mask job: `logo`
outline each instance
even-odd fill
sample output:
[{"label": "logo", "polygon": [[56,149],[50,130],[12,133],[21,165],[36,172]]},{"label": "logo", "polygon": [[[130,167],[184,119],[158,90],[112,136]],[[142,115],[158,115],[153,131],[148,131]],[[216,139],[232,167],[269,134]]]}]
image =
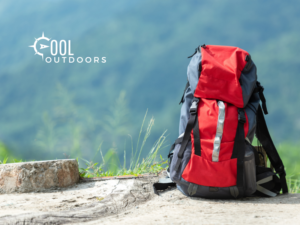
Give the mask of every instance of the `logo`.
[{"label": "logo", "polygon": [[[85,63],[106,63],[106,57],[101,57],[101,61],[100,62],[100,57],[96,56],[82,58],[84,57],[75,57],[71,50],[71,40],[65,41],[67,40],[62,40],[58,41],[50,38],[45,37],[43,31],[42,36],[43,37],[36,38],[34,44],[29,46],[30,47],[34,49],[36,55],[42,56],[42,60],[44,60],[44,53],[48,53],[41,50],[44,49],[48,48],[50,49],[50,53],[52,57],[48,56],[45,58],[45,62],[48,63]],[[46,45],[51,39],[50,46]],[[43,45],[41,42],[38,46],[39,41],[43,42]]]},{"label": "logo", "polygon": [[[42,60],[43,58],[43,53],[38,52],[37,47],[37,43],[41,40],[51,41],[50,40],[50,39],[44,36],[44,32],[43,31],[42,37],[37,38],[34,43],[34,44],[28,47],[32,47],[34,49],[35,53],[36,54],[42,56]],[[48,48],[50,46],[48,46],[41,44],[40,45],[40,49]]]}]

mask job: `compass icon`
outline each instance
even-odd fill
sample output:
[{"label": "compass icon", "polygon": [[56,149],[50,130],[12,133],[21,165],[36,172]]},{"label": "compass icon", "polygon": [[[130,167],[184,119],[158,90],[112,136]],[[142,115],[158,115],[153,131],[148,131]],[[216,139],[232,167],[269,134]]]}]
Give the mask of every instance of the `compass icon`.
[{"label": "compass icon", "polygon": [[[48,38],[44,36],[44,32],[43,31],[42,35],[43,36],[36,39],[35,40],[34,44],[28,47],[32,47],[34,49],[35,53],[36,54],[42,56],[42,60],[43,58],[43,53],[38,52],[37,47],[37,45],[38,41],[43,40],[50,41],[50,38]],[[50,47],[49,46],[41,44],[40,43],[40,48],[38,49],[42,49]]]}]

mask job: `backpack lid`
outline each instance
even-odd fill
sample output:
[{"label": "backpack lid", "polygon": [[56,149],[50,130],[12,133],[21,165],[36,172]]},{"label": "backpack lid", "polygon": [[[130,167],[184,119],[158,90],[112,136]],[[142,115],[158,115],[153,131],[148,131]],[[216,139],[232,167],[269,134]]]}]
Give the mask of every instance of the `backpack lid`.
[{"label": "backpack lid", "polygon": [[[201,48],[201,53],[202,57],[201,64],[202,67],[198,83],[195,91],[194,96],[198,98],[215,99],[224,101],[232,104],[239,108],[243,108],[248,102],[244,102],[243,94],[243,90],[240,81],[241,73],[249,71],[249,63],[253,64],[250,56],[248,52],[237,47],[224,46],[208,45],[203,45]],[[251,87],[249,88],[253,90],[254,87],[251,81]],[[255,83],[256,81],[256,69],[255,71]],[[249,62],[247,66],[247,61]]]}]

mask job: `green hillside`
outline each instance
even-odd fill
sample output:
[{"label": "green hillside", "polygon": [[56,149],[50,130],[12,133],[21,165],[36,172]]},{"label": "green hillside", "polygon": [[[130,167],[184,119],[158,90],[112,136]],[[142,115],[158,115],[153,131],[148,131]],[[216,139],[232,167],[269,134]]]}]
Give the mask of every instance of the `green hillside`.
[{"label": "green hillside", "polygon": [[[143,1],[117,1],[113,4],[105,1],[93,1],[88,4],[80,1],[33,1],[28,5],[19,0],[20,8],[14,8],[12,3],[1,3],[4,12],[1,16],[0,53],[0,102],[1,118],[0,139],[11,149],[14,154],[25,159],[62,158],[64,153],[74,156],[79,155],[86,157],[93,155],[99,144],[103,142],[103,148],[117,148],[121,155],[126,141],[126,148],[130,148],[130,134],[135,142],[146,110],[148,109],[148,120],[152,115],[155,119],[153,131],[148,143],[148,147],[167,129],[169,145],[178,135],[179,103],[186,80],[186,69],[189,61],[186,57],[192,54],[197,46],[204,43],[209,44],[238,46],[248,51],[257,65],[259,79],[265,88],[265,93],[270,114],[266,118],[276,143],[289,142],[297,144],[300,130],[300,121],[297,113],[300,108],[298,88],[299,80],[298,76],[300,43],[300,3],[291,0],[288,4],[282,1],[258,1],[246,2],[229,0],[223,1],[171,1],[145,0]],[[72,51],[78,56],[104,56],[108,59],[106,64],[47,64],[28,47],[43,33],[47,36],[57,40],[61,39],[72,40]]]}]

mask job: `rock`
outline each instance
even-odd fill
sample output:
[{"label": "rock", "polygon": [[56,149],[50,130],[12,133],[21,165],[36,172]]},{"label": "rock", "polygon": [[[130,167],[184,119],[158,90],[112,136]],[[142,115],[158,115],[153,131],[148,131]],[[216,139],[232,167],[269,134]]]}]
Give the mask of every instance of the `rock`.
[{"label": "rock", "polygon": [[79,177],[78,164],[75,159],[67,159],[63,160],[52,160],[44,161],[24,162],[18,163],[0,164],[0,194],[9,193],[15,193],[36,192],[51,188],[66,187],[73,185],[79,181]]},{"label": "rock", "polygon": [[[73,186],[67,189],[63,195],[58,192],[43,192],[36,194],[10,194],[9,198],[4,195],[0,195],[0,224],[49,224],[72,224],[76,223],[81,224],[97,219],[118,214],[126,210],[138,208],[136,211],[140,211],[140,205],[152,199],[155,195],[153,189],[153,183],[158,181],[158,176],[137,177],[136,179],[115,179],[103,181],[95,181],[92,188],[85,182],[80,182],[77,188]],[[24,198],[30,197],[30,202],[24,202]],[[55,195],[57,199],[52,200]],[[96,195],[96,198],[89,198]],[[105,183],[107,185],[98,185]],[[107,193],[105,189],[109,190]]]}]

